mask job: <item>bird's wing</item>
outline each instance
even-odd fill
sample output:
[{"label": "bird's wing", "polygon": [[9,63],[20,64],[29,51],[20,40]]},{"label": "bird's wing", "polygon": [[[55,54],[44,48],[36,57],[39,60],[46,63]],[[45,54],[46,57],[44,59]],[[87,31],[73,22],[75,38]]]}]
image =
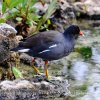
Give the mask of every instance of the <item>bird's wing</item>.
[{"label": "bird's wing", "polygon": [[51,44],[56,42],[58,40],[56,39],[55,39],[59,33],[58,31],[47,31],[49,32],[45,31],[47,32],[41,32],[37,34],[31,36],[27,38],[26,39],[25,41],[20,43],[20,46],[22,46],[26,48],[32,48],[36,47],[41,46],[43,47],[44,45],[44,47],[48,45],[48,46],[51,45]]}]

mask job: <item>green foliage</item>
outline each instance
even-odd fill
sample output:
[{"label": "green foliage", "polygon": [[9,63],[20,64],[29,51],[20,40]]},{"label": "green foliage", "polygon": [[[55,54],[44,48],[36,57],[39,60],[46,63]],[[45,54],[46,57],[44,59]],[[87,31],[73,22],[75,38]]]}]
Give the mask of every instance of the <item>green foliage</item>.
[{"label": "green foliage", "polygon": [[23,76],[21,72],[15,67],[12,67],[12,69],[13,73],[16,78],[23,78]]},{"label": "green foliage", "polygon": [[[14,18],[15,17],[17,21],[17,18],[19,22],[20,21],[24,20],[22,21],[24,21],[28,24],[30,24],[28,25],[32,24],[33,21],[35,21],[39,20],[40,16],[38,15],[37,14],[35,7],[32,6],[39,0],[15,0],[17,1],[13,0],[5,0],[2,4],[2,12],[4,17],[5,15],[6,13],[7,15],[7,16],[3,18],[7,19],[6,20],[10,18]],[[18,19],[23,19],[21,20]]]},{"label": "green foliage", "polygon": [[5,22],[9,19],[15,19],[19,22],[25,24],[29,26],[33,26],[34,22],[36,26],[37,25],[36,31],[39,31],[42,26],[50,17],[54,12],[56,8],[57,0],[53,0],[50,4],[46,12],[43,17],[41,16],[37,13],[38,9],[34,7],[34,3],[35,5],[38,1],[42,3],[40,4],[45,3],[44,1],[40,0],[15,0],[17,1],[13,0],[4,0],[2,3],[2,15],[0,19],[0,23]]},{"label": "green foliage", "polygon": [[55,11],[57,7],[57,0],[53,0],[49,6],[47,11],[39,22],[38,26],[37,27],[36,31],[40,31],[39,30],[43,23],[44,24],[46,22]]},{"label": "green foliage", "polygon": [[83,47],[79,48],[76,48],[75,51],[80,53],[85,60],[86,60],[90,59],[92,55],[92,51],[91,47]]}]

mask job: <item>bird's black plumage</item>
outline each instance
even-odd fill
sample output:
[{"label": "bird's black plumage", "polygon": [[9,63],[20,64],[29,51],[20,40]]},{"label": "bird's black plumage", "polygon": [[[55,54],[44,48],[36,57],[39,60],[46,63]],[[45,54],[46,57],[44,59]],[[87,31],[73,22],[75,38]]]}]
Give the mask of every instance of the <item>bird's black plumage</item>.
[{"label": "bird's black plumage", "polygon": [[25,39],[25,41],[19,43],[19,46],[13,49],[13,51],[25,52],[31,56],[36,57],[43,58],[41,59],[48,60],[56,60],[68,55],[73,49],[75,44],[75,42],[79,35],[80,31],[79,27],[76,25],[71,25],[71,26],[67,28],[64,32],[65,33],[61,33],[57,31],[49,30],[51,31],[41,32],[39,33],[31,36]]}]

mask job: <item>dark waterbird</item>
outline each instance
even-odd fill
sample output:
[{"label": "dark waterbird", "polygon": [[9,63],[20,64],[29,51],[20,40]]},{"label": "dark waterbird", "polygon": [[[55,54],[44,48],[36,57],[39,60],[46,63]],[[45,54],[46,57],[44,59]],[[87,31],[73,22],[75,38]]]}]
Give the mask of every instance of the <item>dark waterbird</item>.
[{"label": "dark waterbird", "polygon": [[[64,32],[65,33],[61,33],[57,31],[49,30],[51,31],[39,32],[39,33],[26,38],[25,40],[19,43],[18,47],[17,47],[11,50],[14,51],[15,51],[27,53],[27,54],[36,58],[37,57],[42,58],[45,62],[45,68],[44,66],[46,76],[48,79],[48,68],[47,70],[48,61],[55,60],[57,60],[66,56],[71,52],[73,51],[75,43],[79,35],[83,35],[82,31],[81,33],[79,27],[76,25],[72,25],[68,27]],[[38,72],[39,72],[36,67],[34,67],[38,74]]]}]

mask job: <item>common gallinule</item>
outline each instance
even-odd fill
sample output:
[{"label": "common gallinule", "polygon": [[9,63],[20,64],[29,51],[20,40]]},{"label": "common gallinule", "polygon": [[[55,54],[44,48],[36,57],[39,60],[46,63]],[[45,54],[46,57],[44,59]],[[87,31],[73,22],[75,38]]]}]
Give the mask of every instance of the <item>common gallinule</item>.
[{"label": "common gallinule", "polygon": [[[57,31],[49,30],[51,31],[39,32],[39,33],[26,38],[24,41],[19,43],[18,47],[14,48],[13,51],[24,52],[31,56],[36,57],[38,57],[44,59],[45,63],[45,68],[44,66],[46,76],[48,79],[48,68],[47,70],[48,61],[55,60],[57,60],[68,55],[74,48],[75,42],[77,39],[79,35],[83,35],[82,31],[81,33],[79,27],[76,25],[72,25],[68,27],[64,32],[65,33],[61,33]],[[35,71],[36,69],[38,74],[39,71],[35,68]]]}]

